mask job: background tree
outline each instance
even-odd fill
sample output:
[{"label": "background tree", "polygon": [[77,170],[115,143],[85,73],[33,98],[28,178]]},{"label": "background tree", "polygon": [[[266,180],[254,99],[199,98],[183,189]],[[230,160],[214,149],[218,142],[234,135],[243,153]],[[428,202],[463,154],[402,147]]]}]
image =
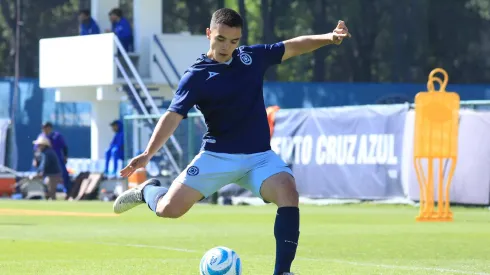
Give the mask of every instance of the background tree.
[{"label": "background tree", "polygon": [[[281,66],[273,68],[267,72],[266,79],[270,81],[405,82],[425,83],[429,71],[436,67],[444,67],[450,75],[452,83],[488,83],[490,75],[490,0],[464,0],[458,1],[436,0],[397,0],[351,0],[347,1],[329,0],[174,0],[164,1],[162,26],[165,33],[186,32],[203,35],[213,11],[221,7],[229,7],[240,11],[245,21],[242,44],[272,43],[299,35],[328,32],[334,29],[339,19],[345,20],[353,36],[339,47],[333,46],[287,61]],[[38,77],[38,43],[41,38],[78,34],[77,10],[89,7],[89,0],[22,0],[21,56],[20,65],[21,77]],[[0,76],[13,76],[14,70],[15,0],[1,0],[0,6]],[[128,18],[132,18],[132,0],[121,0],[120,4]]]}]

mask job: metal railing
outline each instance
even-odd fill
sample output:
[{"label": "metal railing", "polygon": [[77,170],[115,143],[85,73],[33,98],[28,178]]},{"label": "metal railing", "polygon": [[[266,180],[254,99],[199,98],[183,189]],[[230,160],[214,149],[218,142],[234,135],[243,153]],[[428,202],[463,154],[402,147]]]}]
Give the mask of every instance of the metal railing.
[{"label": "metal railing", "polygon": [[[153,112],[153,114],[150,114],[143,103],[141,98],[126,71],[124,67],[119,60],[117,55],[114,57],[115,63],[117,67],[121,73],[138,105],[138,106],[145,117],[146,115],[150,124],[150,125],[154,124],[152,115],[157,116],[156,120],[161,116],[161,112],[157,107],[153,99],[146,86],[143,82],[139,74],[130,59],[127,53],[120,42],[118,38],[114,35],[114,40],[117,47],[122,56],[126,62],[129,68],[140,88],[146,96],[146,100],[148,101]],[[169,159],[174,170],[179,174],[182,170],[180,166],[179,166],[167,145],[164,145],[163,148],[165,153]],[[175,148],[179,156],[182,157],[183,153],[182,147],[179,144],[175,137],[171,134],[170,139],[172,144]]]},{"label": "metal railing", "polygon": [[163,45],[156,34],[155,34],[153,38],[154,38],[154,42],[155,42],[162,53],[169,64],[169,65],[171,68],[177,79],[178,81],[181,77],[176,67],[172,61],[169,54],[168,54]]},{"label": "metal railing", "polygon": [[[464,100],[460,101],[460,107],[468,108],[472,108],[474,109],[478,107],[484,107],[482,106],[489,107],[490,107],[490,100]],[[409,104],[410,108],[414,108],[415,107],[415,103],[411,103]]]},{"label": "metal railing", "polygon": [[[153,35],[154,41],[162,53],[167,63],[168,63],[178,81],[182,78],[175,66],[169,54],[168,53],[160,40],[157,35]],[[160,71],[166,79],[169,85],[175,94],[175,87],[170,79],[170,78],[163,68],[162,64],[158,59],[156,55],[154,53],[153,60],[157,66],[158,66]],[[200,116],[202,124],[206,125],[205,121],[203,116]],[[197,113],[202,113],[194,106],[193,105],[193,110]]]},{"label": "metal railing", "polygon": [[[185,153],[186,153],[187,161],[188,162],[193,159],[198,152],[198,150],[193,150],[195,144],[201,144],[200,140],[197,139],[195,134],[199,132],[195,125],[193,121],[197,120],[199,121],[204,118],[202,113],[190,112],[192,113],[188,113],[187,119],[180,125],[179,124],[178,130],[184,128],[186,132],[185,136],[180,136],[182,142],[187,141]],[[129,125],[137,125],[138,121],[157,118],[157,116],[153,115],[127,115],[123,117],[125,125],[128,127],[124,127],[125,131],[132,127]],[[205,129],[201,128],[204,132],[201,133],[204,135]],[[137,148],[137,150],[141,150],[143,148]],[[183,163],[182,165],[184,166],[187,164]]]},{"label": "metal railing", "polygon": [[2,165],[0,165],[0,173],[7,173],[11,174],[15,176],[20,176],[20,173],[17,171],[6,166]]},{"label": "metal railing", "polygon": [[[129,67],[140,87],[143,91],[146,97],[149,102],[154,113],[155,114],[161,115],[161,113],[154,101],[146,86],[141,79],[141,78],[138,73],[131,61],[127,53],[123,47],[119,40],[116,36],[114,36],[116,44],[122,55]],[[181,147],[173,135],[170,138],[172,144],[176,149],[179,155],[182,155],[182,149]]]},{"label": "metal railing", "polygon": [[155,54],[153,56],[153,62],[155,63],[166,80],[169,86],[172,90],[175,90],[175,87],[169,77],[164,70],[162,65]]}]

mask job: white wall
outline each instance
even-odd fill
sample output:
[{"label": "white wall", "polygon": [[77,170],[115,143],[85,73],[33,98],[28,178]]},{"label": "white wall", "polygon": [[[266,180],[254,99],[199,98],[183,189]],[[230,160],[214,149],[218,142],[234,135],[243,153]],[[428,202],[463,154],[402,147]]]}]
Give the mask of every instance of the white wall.
[{"label": "white wall", "polygon": [[104,33],[106,29],[111,29],[111,22],[110,24],[108,13],[114,8],[118,7],[119,5],[119,0],[91,0],[91,15],[92,17],[98,24],[102,33]]},{"label": "white wall", "polygon": [[105,159],[105,152],[108,148],[114,134],[109,124],[114,120],[119,118],[119,101],[111,101],[108,100],[104,101],[98,101],[92,102],[92,109],[91,132],[91,159],[94,160]]},{"label": "white wall", "polygon": [[150,64],[151,60],[150,55],[150,46],[153,42],[153,38],[154,34],[160,34],[162,31],[162,0],[133,0],[133,18],[134,24],[133,28],[135,39],[134,43],[135,45],[135,51],[139,56],[139,72],[142,77],[146,77],[150,75]]},{"label": "white wall", "polygon": [[39,79],[41,88],[52,88],[82,86],[105,85],[111,85],[114,83],[116,74],[114,60],[114,56],[116,52],[114,41],[114,35],[110,33],[97,35],[63,37],[55,38],[41,39],[39,43],[39,54],[40,58],[39,63]]},{"label": "white wall", "polygon": [[[198,59],[202,54],[206,53],[209,47],[209,41],[205,35],[173,34],[159,34],[157,37],[170,57],[179,74],[180,75]],[[153,60],[153,54],[158,59],[164,70],[171,80],[174,85],[178,84],[179,80],[175,75],[169,63],[156,42],[152,41],[151,46],[151,59],[152,61],[150,66],[152,82],[167,85],[167,81],[157,65]]]}]

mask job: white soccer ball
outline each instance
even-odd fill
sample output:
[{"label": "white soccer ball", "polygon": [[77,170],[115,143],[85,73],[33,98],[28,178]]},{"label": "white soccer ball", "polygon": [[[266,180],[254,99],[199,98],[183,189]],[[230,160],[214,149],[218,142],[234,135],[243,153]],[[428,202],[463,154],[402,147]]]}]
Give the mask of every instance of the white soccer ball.
[{"label": "white soccer ball", "polygon": [[200,267],[200,275],[242,275],[242,267],[240,258],[236,252],[226,247],[220,246],[211,249],[207,251],[204,255],[201,260]]}]

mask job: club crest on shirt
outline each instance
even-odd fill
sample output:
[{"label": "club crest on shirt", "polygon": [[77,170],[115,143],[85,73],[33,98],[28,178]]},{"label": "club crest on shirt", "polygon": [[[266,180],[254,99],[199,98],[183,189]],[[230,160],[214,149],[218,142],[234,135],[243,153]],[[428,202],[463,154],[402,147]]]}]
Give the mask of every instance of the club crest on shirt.
[{"label": "club crest on shirt", "polygon": [[190,176],[195,176],[199,174],[199,168],[195,166],[192,166],[187,169],[187,174]]},{"label": "club crest on shirt", "polygon": [[247,53],[243,52],[239,54],[240,59],[243,64],[247,65],[251,65],[252,63],[252,57]]},{"label": "club crest on shirt", "polygon": [[207,138],[205,139],[203,139],[203,141],[209,143],[214,143],[212,144],[216,143],[216,140],[215,139]]}]

